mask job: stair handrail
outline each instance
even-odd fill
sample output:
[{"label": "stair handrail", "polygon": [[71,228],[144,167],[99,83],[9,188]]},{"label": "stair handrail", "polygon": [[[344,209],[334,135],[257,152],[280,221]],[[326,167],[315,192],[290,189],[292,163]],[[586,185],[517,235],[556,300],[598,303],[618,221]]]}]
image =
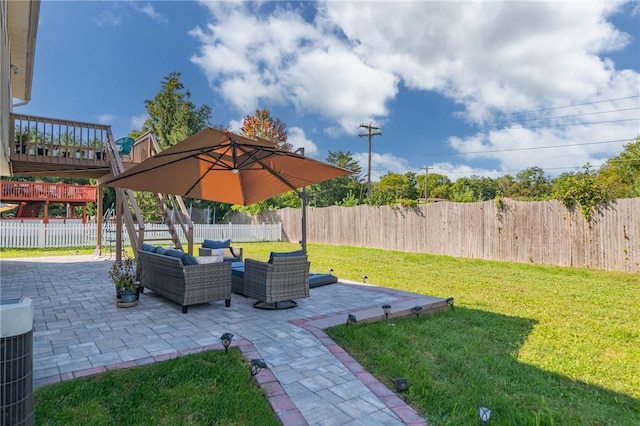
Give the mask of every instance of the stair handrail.
[{"label": "stair handrail", "polygon": [[[138,226],[138,235],[136,235],[135,228],[135,224],[128,207],[122,206],[123,217],[133,251],[135,256],[142,243],[141,236],[144,232],[145,227],[143,218],[133,195],[132,191],[116,187],[115,190],[124,205],[127,198],[133,210]],[[110,167],[113,176],[117,176],[126,170],[124,164],[120,155],[110,128],[107,133],[107,150],[110,160]],[[116,257],[119,261],[121,253],[117,252]]]}]

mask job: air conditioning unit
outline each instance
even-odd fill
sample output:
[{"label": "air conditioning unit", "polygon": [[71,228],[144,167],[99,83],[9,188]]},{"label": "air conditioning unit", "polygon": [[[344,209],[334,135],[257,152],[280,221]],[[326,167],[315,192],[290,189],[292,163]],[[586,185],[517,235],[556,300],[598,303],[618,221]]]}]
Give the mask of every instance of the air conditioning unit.
[{"label": "air conditioning unit", "polygon": [[33,330],[34,310],[31,298],[1,298],[0,303],[0,426],[19,425],[34,425],[33,395]]}]

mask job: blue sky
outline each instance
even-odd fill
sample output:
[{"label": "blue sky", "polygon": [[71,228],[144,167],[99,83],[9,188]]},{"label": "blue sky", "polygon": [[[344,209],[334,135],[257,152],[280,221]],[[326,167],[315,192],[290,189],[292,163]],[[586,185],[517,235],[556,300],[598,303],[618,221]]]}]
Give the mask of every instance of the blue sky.
[{"label": "blue sky", "polygon": [[471,175],[496,177],[538,165],[550,176],[579,169],[588,162],[596,167],[617,154],[640,133],[640,3],[620,1],[542,2],[383,1],[297,2],[84,1],[80,2],[42,0],[31,102],[13,111],[34,115],[110,124],[117,139],[140,127],[145,118],[144,100],[154,98],[165,75],[178,70],[196,105],[207,104],[213,109],[212,120],[238,130],[243,117],[263,107],[286,123],[290,140],[295,146],[305,146],[307,154],[323,161],[330,151],[350,151],[367,174],[367,139],[357,136],[364,131],[358,125],[371,123],[381,127],[382,136],[373,137],[372,180],[388,172],[438,172],[453,179]]}]

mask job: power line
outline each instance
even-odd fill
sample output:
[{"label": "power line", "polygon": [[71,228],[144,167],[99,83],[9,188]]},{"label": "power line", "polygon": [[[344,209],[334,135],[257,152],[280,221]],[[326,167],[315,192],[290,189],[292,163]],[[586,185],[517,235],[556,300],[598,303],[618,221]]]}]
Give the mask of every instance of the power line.
[{"label": "power line", "polygon": [[640,118],[632,118],[628,119],[622,119],[602,121],[590,122],[573,123],[569,123],[561,124],[562,123],[545,125],[535,126],[523,126],[522,128],[527,130],[532,129],[547,128],[552,127],[575,126],[586,126],[596,124],[613,123],[617,122],[636,121],[640,120]]},{"label": "power line", "polygon": [[640,107],[630,107],[632,108],[627,108],[612,110],[592,112],[571,115],[548,117],[532,118],[528,119],[512,120],[503,122],[503,124],[524,122],[548,120],[569,118],[582,117],[582,116],[603,114],[607,113],[620,112],[635,110],[640,109]]},{"label": "power line", "polygon": [[518,148],[514,148],[493,150],[477,151],[471,151],[457,152],[445,153],[425,154],[423,155],[430,156],[448,156],[455,155],[478,154],[501,152],[519,151],[528,150],[532,150],[554,148],[591,145],[624,142],[633,141],[629,139],[617,139],[619,140],[614,140],[571,144],[555,145],[534,147]]},{"label": "power line", "polygon": [[526,114],[535,113],[560,109],[573,107],[590,105],[629,99],[640,98],[640,95],[632,95],[634,96],[622,97],[590,102],[586,103],[569,105],[556,107],[543,108],[536,110],[521,111],[501,114],[498,116],[505,116],[519,114]]}]

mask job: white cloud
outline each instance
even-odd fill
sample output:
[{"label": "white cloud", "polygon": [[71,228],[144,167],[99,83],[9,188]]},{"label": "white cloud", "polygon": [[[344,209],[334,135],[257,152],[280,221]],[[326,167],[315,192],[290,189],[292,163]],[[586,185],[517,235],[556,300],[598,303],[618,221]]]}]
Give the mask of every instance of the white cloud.
[{"label": "white cloud", "polygon": [[158,12],[156,10],[154,6],[149,2],[129,1],[128,4],[135,10],[146,15],[153,20],[160,23],[167,23],[168,19]]},{"label": "white cloud", "polygon": [[203,28],[197,27],[190,33],[202,44],[198,53],[190,59],[201,68],[211,83],[227,101],[244,113],[258,107],[261,101],[274,105],[293,104],[300,112],[317,114],[335,121],[347,132],[356,132],[358,123],[389,114],[386,103],[396,95],[398,78],[389,72],[372,67],[354,53],[348,45],[325,31],[322,27],[304,21],[302,17],[287,9],[278,7],[270,16],[255,15],[255,4],[235,3],[222,5],[206,3],[214,15],[213,21]]},{"label": "white cloud", "polygon": [[294,151],[299,148],[304,148],[304,152],[305,156],[315,157],[318,153],[318,149],[317,145],[310,140],[306,138],[304,130],[298,127],[292,127],[287,130],[288,136],[287,141],[291,144]]},{"label": "white cloud", "polygon": [[[158,12],[156,10],[153,4],[149,2],[143,2],[132,0],[128,0],[124,2],[101,2],[106,8],[99,13],[94,19],[94,21],[99,27],[103,27],[107,26],[116,27],[121,25],[123,18],[130,18],[131,16],[130,10],[132,10],[143,14],[155,21],[161,23],[167,23],[168,19]],[[126,8],[125,4],[130,6]]]},{"label": "white cloud", "polygon": [[[390,172],[400,174],[404,174],[408,172],[416,172],[416,170],[410,166],[407,159],[395,156],[389,153],[385,153],[383,154],[372,152],[371,159],[372,166],[371,169],[371,181],[379,181],[380,177]],[[368,172],[368,152],[353,153],[353,159],[358,162],[361,168],[363,177],[366,181]]]},{"label": "white cloud", "polygon": [[132,129],[136,129],[137,130],[142,129],[143,126],[145,122],[149,117],[147,113],[143,113],[143,114],[136,116],[132,116],[130,121]]},{"label": "white cloud", "polygon": [[[462,106],[461,117],[481,129],[475,136],[450,136],[449,145],[458,152],[481,151],[485,153],[462,156],[460,161],[478,159],[497,161],[499,171],[530,167],[533,158],[543,168],[567,166],[567,159],[577,165],[596,162],[620,149],[621,143],[582,145],[569,148],[520,151],[514,149],[634,138],[640,131],[637,121],[596,124],[592,122],[637,117],[637,111],[614,115],[583,115],[569,119],[548,120],[564,110],[548,109],[637,95],[640,75],[634,70],[617,70],[607,55],[625,48],[632,39],[609,23],[609,17],[625,8],[630,2],[602,0],[576,3],[549,1],[434,2],[430,1],[396,2],[329,1],[317,3],[313,21],[308,21],[309,4],[261,2],[203,2],[212,16],[208,24],[190,31],[201,46],[191,60],[203,70],[213,88],[243,115],[262,104],[294,106],[299,114],[318,115],[328,123],[325,135],[357,134],[360,122],[383,122],[391,113],[389,105],[397,96],[399,83],[417,91],[437,92]],[[570,114],[594,114],[638,102],[597,103],[570,110]],[[396,157],[388,164],[386,154],[379,154],[380,168],[400,172],[410,161]],[[547,108],[546,114],[505,115]],[[450,169],[465,172],[461,166],[450,165]],[[495,173],[491,170],[475,169],[481,173]]]},{"label": "white cloud", "polygon": [[104,10],[98,14],[94,19],[95,24],[100,27],[110,26],[115,27],[119,26],[121,22],[121,17],[112,10]]},{"label": "white cloud", "polygon": [[435,90],[465,105],[469,118],[480,122],[494,111],[510,111],[530,109],[546,103],[562,105],[595,95],[616,74],[610,63],[595,55],[620,49],[629,41],[629,37],[619,32],[603,18],[616,9],[619,2],[584,2],[578,8],[574,2],[510,2],[476,3],[456,2],[380,2],[363,12],[363,4],[358,2],[327,2],[326,18],[336,24],[356,47],[358,54],[374,67],[397,74],[409,87],[420,90]]},{"label": "white cloud", "polygon": [[229,130],[234,133],[239,134],[240,134],[243,123],[243,117],[242,119],[234,120],[230,120],[229,125]]},{"label": "white cloud", "polygon": [[117,117],[112,114],[108,114],[104,113],[106,114],[101,114],[94,116],[98,122],[98,123],[103,124],[112,124],[115,120]]}]

